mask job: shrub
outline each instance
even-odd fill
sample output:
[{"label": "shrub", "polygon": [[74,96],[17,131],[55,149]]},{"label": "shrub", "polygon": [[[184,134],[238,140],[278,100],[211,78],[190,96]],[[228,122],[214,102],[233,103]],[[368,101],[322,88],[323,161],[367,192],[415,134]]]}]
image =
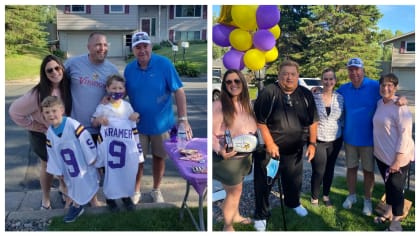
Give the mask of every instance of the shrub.
[{"label": "shrub", "polygon": [[179,75],[182,76],[197,77],[200,73],[199,69],[198,71],[198,66],[193,63],[189,62],[185,61],[187,62],[177,62],[175,63],[175,67]]}]

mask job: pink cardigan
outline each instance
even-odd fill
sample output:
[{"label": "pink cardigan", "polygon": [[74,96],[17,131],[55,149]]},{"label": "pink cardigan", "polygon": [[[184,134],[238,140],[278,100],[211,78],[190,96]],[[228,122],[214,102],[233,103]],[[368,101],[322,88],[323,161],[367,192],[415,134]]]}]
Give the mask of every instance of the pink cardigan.
[{"label": "pink cardigan", "polygon": [[[9,114],[12,120],[19,126],[31,131],[42,132],[40,133],[45,133],[49,124],[46,121],[43,117],[38,103],[39,95],[38,91],[33,92],[32,89],[25,94],[14,101],[11,105],[9,109]],[[57,88],[55,88],[51,94],[55,96],[60,96],[60,90]]]}]

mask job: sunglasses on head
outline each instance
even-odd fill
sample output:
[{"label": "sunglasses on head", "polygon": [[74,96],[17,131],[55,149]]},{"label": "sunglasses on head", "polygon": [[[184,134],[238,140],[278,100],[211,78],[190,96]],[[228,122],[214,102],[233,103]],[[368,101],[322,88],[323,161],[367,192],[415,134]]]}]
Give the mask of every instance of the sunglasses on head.
[{"label": "sunglasses on head", "polygon": [[241,82],[241,80],[239,79],[235,79],[233,80],[227,80],[226,79],[225,84],[230,85],[234,82],[236,84],[240,84]]},{"label": "sunglasses on head", "polygon": [[49,74],[51,74],[54,70],[58,72],[59,70],[60,72],[61,68],[60,66],[56,66],[56,67],[46,69],[46,72]]}]

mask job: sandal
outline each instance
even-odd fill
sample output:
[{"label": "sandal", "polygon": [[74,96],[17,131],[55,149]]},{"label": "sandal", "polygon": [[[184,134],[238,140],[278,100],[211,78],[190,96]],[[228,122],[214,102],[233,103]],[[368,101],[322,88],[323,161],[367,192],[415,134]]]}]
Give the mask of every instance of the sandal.
[{"label": "sandal", "polygon": [[47,207],[43,205],[42,206],[42,202],[41,205],[40,210],[51,210],[52,208],[50,204],[48,207]]},{"label": "sandal", "polygon": [[389,220],[391,219],[384,216],[376,216],[378,217],[374,217],[374,223],[379,224],[383,224],[387,222],[387,221],[391,221]]},{"label": "sandal", "polygon": [[253,220],[249,217],[244,218],[242,221],[237,222],[233,222],[236,223],[244,225],[248,225],[253,223]]}]

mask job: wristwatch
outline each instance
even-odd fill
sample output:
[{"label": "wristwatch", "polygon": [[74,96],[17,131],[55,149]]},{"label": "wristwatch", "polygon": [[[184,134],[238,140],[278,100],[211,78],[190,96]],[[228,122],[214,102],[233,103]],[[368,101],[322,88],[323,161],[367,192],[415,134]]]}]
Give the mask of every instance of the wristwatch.
[{"label": "wristwatch", "polygon": [[182,121],[187,121],[188,120],[187,116],[182,116],[177,118],[179,119],[177,120]]},{"label": "wristwatch", "polygon": [[317,143],[315,142],[309,142],[308,145],[312,145],[316,148],[317,147]]}]

